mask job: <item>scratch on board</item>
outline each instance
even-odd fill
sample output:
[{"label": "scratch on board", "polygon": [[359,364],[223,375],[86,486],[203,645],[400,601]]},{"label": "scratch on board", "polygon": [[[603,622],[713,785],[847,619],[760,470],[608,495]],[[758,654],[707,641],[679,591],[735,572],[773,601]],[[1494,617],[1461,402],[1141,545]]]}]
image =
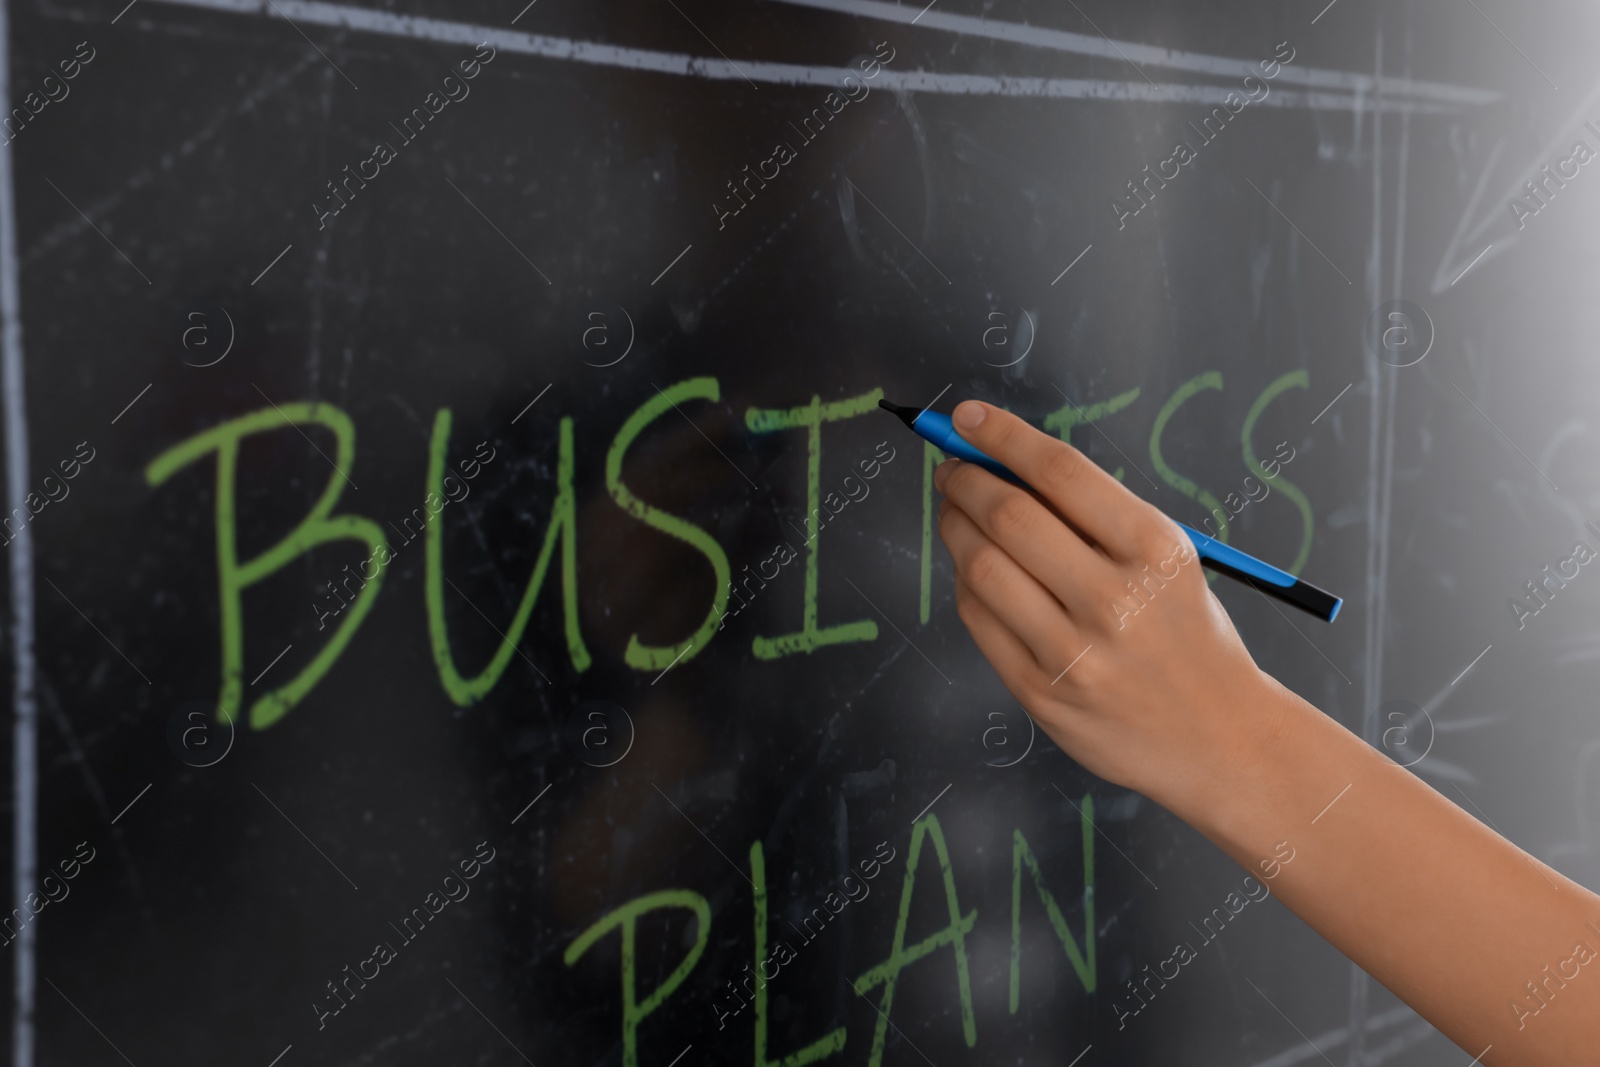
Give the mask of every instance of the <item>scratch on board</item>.
[{"label": "scratch on board", "polygon": [[[787,85],[837,86],[854,68],[813,66],[750,60],[717,59],[519,32],[474,24],[411,16],[317,0],[273,0],[273,10],[300,23],[460,44],[486,43],[506,52],[568,62],[714,80]],[[884,71],[877,76],[885,89],[963,95],[1115,100],[1150,103],[1224,103],[1230,91],[1226,85],[1126,82],[1091,79],[1019,77],[924,71]],[[1381,106],[1397,110],[1451,112],[1467,104],[1485,104],[1496,97],[1481,90],[1417,84],[1407,87],[1414,97],[1385,101]],[[1306,92],[1285,89],[1261,101],[1266,106],[1353,110],[1362,106],[1358,96],[1336,91]],[[269,14],[266,0],[150,0],[158,3],[265,17]]]},{"label": "scratch on board", "polygon": [[[151,184],[159,175],[168,171],[174,159],[187,157],[212,140],[224,126],[240,115],[247,113],[291,84],[317,57],[303,58],[286,70],[274,70],[237,104],[220,110],[198,131],[171,149],[162,153],[158,164],[148,165],[133,173],[118,190],[86,204],[84,213],[92,218],[102,217],[116,208],[128,194]],[[40,257],[81,234],[89,224],[80,214],[43,232],[21,257],[22,266],[30,265]]]}]

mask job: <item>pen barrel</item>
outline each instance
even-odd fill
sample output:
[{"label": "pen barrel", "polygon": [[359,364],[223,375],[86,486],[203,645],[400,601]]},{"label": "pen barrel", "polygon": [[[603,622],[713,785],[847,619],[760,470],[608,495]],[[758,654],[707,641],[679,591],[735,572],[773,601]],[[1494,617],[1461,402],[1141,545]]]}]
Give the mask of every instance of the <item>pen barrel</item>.
[{"label": "pen barrel", "polygon": [[912,429],[951,457],[977,465],[1011,483],[1026,488],[1025,484],[1015,474],[962,438],[955,430],[949,416],[931,411],[922,411],[912,424]]},{"label": "pen barrel", "polygon": [[[1187,525],[1179,524],[1194,545],[1202,565],[1249,585],[1266,595],[1281,600],[1328,622],[1332,622],[1342,606],[1342,599]],[[978,465],[1009,482],[1026,489],[1027,484],[1003,465],[968,442],[957,433],[949,416],[925,409],[910,422],[912,430],[953,458]]]},{"label": "pen barrel", "polygon": [[1249,585],[1268,596],[1284,601],[1325,621],[1333,622],[1342,604],[1341,599],[1286,572],[1188,526],[1179,524],[1195,545],[1203,566]]},{"label": "pen barrel", "polygon": [[1278,588],[1290,588],[1299,581],[1294,575],[1268,564],[1234,547],[1184,524],[1179,524],[1193,543],[1203,560],[1209,560],[1225,566],[1231,571],[1250,576],[1263,584]]}]

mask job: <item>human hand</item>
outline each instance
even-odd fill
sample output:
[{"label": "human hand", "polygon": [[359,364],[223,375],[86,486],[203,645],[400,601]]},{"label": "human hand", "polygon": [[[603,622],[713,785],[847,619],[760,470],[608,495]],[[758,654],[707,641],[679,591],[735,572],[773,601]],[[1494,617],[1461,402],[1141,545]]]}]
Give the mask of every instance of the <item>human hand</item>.
[{"label": "human hand", "polygon": [[1247,765],[1253,741],[1279,728],[1284,701],[1265,699],[1276,683],[1259,671],[1201,573],[1193,546],[1181,528],[1070,446],[989,405],[967,400],[954,410],[955,426],[964,438],[1014,471],[1035,493],[1014,486],[973,464],[952,460],[940,465],[933,478],[942,495],[939,531],[955,562],[957,612],[1009,691],[1060,746],[1093,773],[1146,794],[1182,816]]},{"label": "human hand", "polygon": [[[1143,793],[1198,829],[1254,875],[1292,839],[1295,863],[1264,874],[1278,900],[1484,1065],[1540,1067],[1590,1062],[1600,1029],[1600,985],[1571,981],[1541,990],[1564,999],[1524,995],[1533,976],[1584,958],[1566,946],[1600,927],[1600,897],[1534,859],[1259,670],[1203,579],[1194,550],[1179,527],[1070,447],[996,408],[969,401],[955,408],[954,423],[962,437],[1015,472],[1035,493],[1014,486],[972,464],[952,460],[938,468],[941,536],[954,557],[959,615],[1011,693],[1064,750],[1099,776]],[[1436,906],[1406,910],[1394,902],[1437,898]]]}]

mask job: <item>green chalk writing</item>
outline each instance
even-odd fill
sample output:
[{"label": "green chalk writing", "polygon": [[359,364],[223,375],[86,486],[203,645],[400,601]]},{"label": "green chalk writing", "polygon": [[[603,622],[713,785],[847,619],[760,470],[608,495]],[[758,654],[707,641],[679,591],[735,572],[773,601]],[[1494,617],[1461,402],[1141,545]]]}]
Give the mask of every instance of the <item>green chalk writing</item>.
[{"label": "green chalk writing", "polygon": [[[1164,461],[1161,450],[1161,440],[1168,421],[1184,403],[1201,390],[1210,389],[1223,390],[1221,372],[1211,370],[1184,383],[1162,406],[1153,425],[1149,447],[1152,463],[1162,480],[1191,499],[1196,500],[1213,513],[1220,510],[1225,517],[1227,512],[1216,496],[1174,470]],[[1225,544],[1229,541],[1229,527],[1224,517],[1214,537]],[[1207,571],[1205,577],[1209,585],[1216,580],[1217,574]]]},{"label": "green chalk writing", "polygon": [[[592,660],[579,631],[575,554],[576,528],[576,500],[573,488],[574,455],[572,419],[560,419],[556,494],[544,540],[519,606],[488,665],[476,676],[468,679],[460,673],[453,656],[444,610],[443,521],[428,523],[425,536],[425,596],[428,628],[433,655],[445,691],[458,706],[466,706],[480,699],[492,689],[507,668],[526,627],[558,542],[561,546],[562,601],[568,650],[574,667],[581,672],[588,668]],[[428,494],[443,494],[452,415],[448,408],[437,411],[431,440],[426,487]]]},{"label": "green chalk writing", "polygon": [[[1223,380],[1220,372],[1211,370],[1184,383],[1162,406],[1153,425],[1149,443],[1150,456],[1159,478],[1189,498],[1198,501],[1209,510],[1220,510],[1226,516],[1227,511],[1215,496],[1169,466],[1162,455],[1161,442],[1167,424],[1174,414],[1190,399],[1202,390],[1223,390]],[[1225,543],[1228,539],[1228,525],[1224,520],[1219,526],[1217,539]]]},{"label": "green chalk writing", "polygon": [[[355,429],[348,415],[332,405],[302,402],[282,405],[236,418],[192,437],[163,452],[148,464],[145,473],[148,485],[159,486],[177,472],[211,453],[216,453],[215,528],[220,610],[222,683],[218,706],[219,719],[230,723],[236,720],[242,697],[243,624],[242,591],[267,578],[320,544],[349,539],[365,545],[368,555],[388,546],[382,529],[370,519],[354,515],[331,516],[343,490],[345,470],[352,468],[355,451]],[[251,560],[239,561],[236,531],[237,464],[241,440],[253,434],[304,427],[329,429],[335,438],[334,470],[314,507],[284,538]],[[253,729],[263,729],[277,722],[311,691],[341,655],[373,604],[382,583],[382,569],[362,587],[344,618],[318,654],[290,681],[255,700],[249,709],[248,722]]]},{"label": "green chalk writing", "polygon": [[[570,967],[592,946],[613,929],[620,928],[622,941],[621,980],[623,1052],[622,1067],[638,1067],[638,1028],[689,975],[705,950],[710,935],[711,909],[705,898],[687,889],[669,889],[641,896],[605,915],[581,934],[563,953],[564,963]],[[639,917],[653,910],[679,908],[694,911],[697,920],[694,945],[662,983],[642,1001],[637,1000],[637,925]]]},{"label": "green chalk writing", "polygon": [[1085,793],[1079,806],[1083,864],[1084,948],[1080,950],[1054,897],[1046,886],[1037,860],[1020,829],[1014,829],[1012,869],[1012,939],[1010,965],[1009,1011],[1014,1014],[1019,1010],[1020,990],[1022,871],[1026,864],[1050,922],[1086,992],[1094,992],[1097,984],[1096,957],[1096,930],[1094,902],[1094,834],[1092,797]]},{"label": "green chalk writing", "polygon": [[[1069,402],[1056,411],[1046,416],[1043,424],[1045,429],[1057,432],[1062,442],[1071,443],[1070,435],[1074,427],[1094,423],[1131,405],[1140,395],[1141,389],[1137,387],[1116,395],[1106,401],[1090,405],[1086,408],[1075,405]],[[1125,470],[1120,466],[1112,473],[1119,481],[1124,478]]]},{"label": "green chalk writing", "polygon": [[[754,983],[755,1039],[755,1067],[802,1067],[840,1052],[845,1045],[846,1031],[843,1027],[837,1028],[803,1048],[783,1057],[781,1061],[768,1060],[768,995],[765,981],[759,980]],[[757,840],[750,847],[750,860],[754,890],[754,968],[760,975],[763,963],[767,962],[768,910],[764,858],[761,842]]]},{"label": "green chalk writing", "polygon": [[[145,468],[146,482],[155,487],[206,456],[216,455],[215,530],[220,608],[221,673],[218,717],[235,722],[243,702],[243,593],[319,545],[344,539],[360,543],[380,566],[376,577],[366,581],[315,658],[288,682],[254,700],[247,709],[250,726],[260,730],[278,721],[312,690],[343,653],[377,598],[391,553],[381,526],[363,515],[334,515],[345,480],[336,470],[312,509],[286,536],[253,559],[239,560],[236,512],[239,447],[251,435],[301,427],[333,433],[335,464],[341,471],[354,463],[356,430],[347,414],[328,404],[302,402],[244,415],[204,431],[162,452]],[[445,616],[444,524],[428,523],[425,530],[425,603],[430,645],[444,691],[462,707],[483,699],[505,674],[553,568],[559,567],[565,640],[573,667],[581,673],[593,664],[581,632],[576,568],[577,510],[573,420],[559,421],[556,484],[549,520],[520,601],[491,656],[475,675],[456,661]],[[695,549],[710,562],[714,584],[706,616],[685,643],[651,646],[631,634],[622,658],[634,670],[654,671],[697,654],[712,638],[729,601],[731,569],[726,552],[708,531],[642,501],[622,479],[623,460],[649,426],[676,404],[721,400],[716,378],[700,377],[677,382],[644,403],[623,422],[605,456],[605,482],[609,496],[630,515]],[[752,653],[764,661],[834,645],[876,640],[879,627],[870,617],[822,627],[819,616],[822,424],[873,412],[882,390],[873,391],[824,404],[818,396],[795,408],[747,409],[746,424],[754,434],[804,429],[807,440],[807,542],[801,629],[795,632],[753,638]],[[1170,466],[1163,455],[1164,433],[1180,409],[1200,392],[1223,389],[1222,373],[1212,370],[1184,382],[1160,408],[1151,430],[1148,453],[1163,482],[1220,516],[1228,511],[1213,494]],[[944,453],[923,442],[918,614],[923,625],[931,618],[936,505],[932,476]],[[1308,388],[1308,373],[1299,369],[1273,379],[1251,405],[1241,431],[1242,459],[1252,475],[1267,476],[1252,442],[1256,426],[1270,404],[1288,390]],[[1081,408],[1069,403],[1046,416],[1044,427],[1069,441],[1074,430],[1129,408],[1142,394],[1137,387]],[[437,413],[430,441],[426,485],[430,499],[442,495],[453,415],[444,408]],[[1298,575],[1308,561],[1314,537],[1314,511],[1304,492],[1280,474],[1270,480],[1294,505],[1301,518],[1301,542],[1289,570]],[[1224,518],[1216,536],[1227,542],[1230,530]]]},{"label": "green chalk writing", "polygon": [[747,409],[746,424],[753,433],[765,433],[804,428],[807,432],[807,550],[804,585],[803,622],[801,631],[770,637],[756,636],[752,647],[756,658],[767,660],[837,644],[875,640],[877,633],[876,621],[868,619],[819,628],[817,601],[819,558],[819,503],[821,471],[821,424],[874,411],[883,394],[881,389],[874,389],[868,393],[825,404],[815,395],[808,405],[787,409]]},{"label": "green chalk writing", "polygon": [[[930,814],[917,821],[913,828],[896,925],[888,959],[867,971],[854,981],[854,989],[863,995],[879,985],[885,986],[867,1067],[881,1067],[894,994],[900,971],[948,944],[953,949],[964,1038],[969,1049],[975,1044],[976,1034],[966,941],[977,916],[976,909],[961,916],[948,850],[937,815]],[[950,920],[948,925],[909,948],[905,946],[906,929],[915,886],[918,861],[925,836],[932,842],[942,880]]]},{"label": "green chalk writing", "polygon": [[714,571],[713,601],[704,622],[688,639],[688,651],[680,646],[646,646],[633,633],[624,654],[625,663],[638,670],[657,670],[693,659],[710,640],[727,603],[731,571],[727,557],[719,543],[701,528],[641,501],[622,481],[622,464],[627,450],[648,425],[675,406],[696,399],[716,402],[721,398],[717,378],[705,377],[684,380],[659,391],[624,422],[607,453],[605,471],[606,487],[615,501],[628,513],[653,528],[690,545],[706,557]]},{"label": "green chalk writing", "polygon": [[1312,544],[1314,525],[1313,509],[1304,492],[1281,474],[1271,479],[1261,464],[1252,445],[1253,430],[1261,414],[1274,399],[1290,388],[1309,389],[1308,373],[1302,369],[1284,374],[1269,384],[1252,405],[1243,423],[1241,441],[1245,465],[1252,473],[1269,479],[1271,487],[1281,492],[1293,502],[1300,513],[1302,524],[1302,537],[1300,547],[1294,560],[1286,569],[1290,573],[1298,576],[1309,558]]}]

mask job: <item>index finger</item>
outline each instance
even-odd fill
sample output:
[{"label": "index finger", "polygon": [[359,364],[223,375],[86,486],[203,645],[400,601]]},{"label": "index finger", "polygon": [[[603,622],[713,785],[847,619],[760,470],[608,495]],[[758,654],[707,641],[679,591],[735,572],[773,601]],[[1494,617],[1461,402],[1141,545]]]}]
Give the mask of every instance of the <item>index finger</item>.
[{"label": "index finger", "polygon": [[982,402],[969,400],[957,405],[951,418],[960,436],[1007,467],[1054,507],[1062,517],[1089,536],[1109,555],[1121,559],[1138,558],[1149,541],[1170,539],[1164,525],[1155,521],[1156,511],[1071,445],[1034,428],[1015,415]]}]

